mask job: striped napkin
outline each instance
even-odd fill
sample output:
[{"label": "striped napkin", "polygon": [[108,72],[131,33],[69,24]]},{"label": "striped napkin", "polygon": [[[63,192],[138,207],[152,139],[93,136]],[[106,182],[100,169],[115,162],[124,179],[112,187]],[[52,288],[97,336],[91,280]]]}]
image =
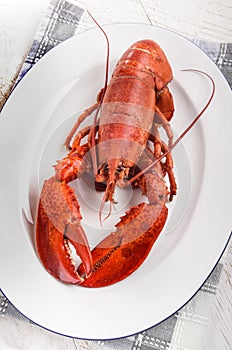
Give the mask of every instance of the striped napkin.
[{"label": "striped napkin", "polygon": [[[228,341],[228,337],[232,332],[227,331],[227,340],[221,331],[215,326],[215,322],[219,321],[226,330],[228,326],[220,315],[220,298],[228,299],[228,310],[229,308],[229,295],[231,288],[228,273],[232,259],[232,247],[228,244],[227,248],[211,274],[196,295],[180,310],[160,324],[150,329],[126,338],[113,340],[96,341],[73,339],[67,338],[53,333],[39,327],[19,313],[4,295],[0,292],[0,338],[0,348],[5,349],[78,349],[147,350],[155,349],[162,350],[168,349],[179,350],[214,350],[232,349],[232,338]],[[76,0],[51,0],[49,7],[43,17],[32,46],[23,65],[17,80],[16,85],[30,69],[52,48],[70,37],[92,27],[93,23],[84,9],[78,6]],[[232,44],[201,41],[194,40],[195,44],[199,46],[216,64],[232,86]],[[26,336],[22,343],[18,342],[17,337],[19,328]],[[5,332],[11,333],[11,340],[4,337]]]}]

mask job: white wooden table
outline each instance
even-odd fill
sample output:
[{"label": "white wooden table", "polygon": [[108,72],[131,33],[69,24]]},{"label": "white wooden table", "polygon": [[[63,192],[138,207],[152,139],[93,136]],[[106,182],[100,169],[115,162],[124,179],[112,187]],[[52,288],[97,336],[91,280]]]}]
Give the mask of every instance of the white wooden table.
[{"label": "white wooden table", "polygon": [[[123,22],[137,22],[152,23],[178,32],[191,38],[206,39],[217,41],[232,42],[232,0],[181,0],[177,1],[169,0],[137,0],[125,1],[121,0],[115,1],[86,0],[79,2],[81,6],[89,6],[93,15],[103,24],[112,22],[116,20]],[[3,104],[8,95],[27,52],[31,45],[38,25],[42,15],[50,0],[0,0],[0,106]],[[0,323],[1,330],[0,335],[0,349],[6,350],[31,349],[93,349],[88,342],[65,338],[45,331],[34,325],[26,326],[16,320],[14,324]],[[228,349],[232,348],[231,337],[232,313],[231,297],[232,285],[231,271],[232,261],[232,243],[227,249],[225,268],[222,277],[222,283],[218,295],[218,305],[213,322],[212,337],[221,337],[227,340],[223,344],[228,344]],[[141,7],[146,3],[147,12],[141,12]],[[112,5],[114,10],[112,15]],[[139,11],[137,11],[139,3]]]}]

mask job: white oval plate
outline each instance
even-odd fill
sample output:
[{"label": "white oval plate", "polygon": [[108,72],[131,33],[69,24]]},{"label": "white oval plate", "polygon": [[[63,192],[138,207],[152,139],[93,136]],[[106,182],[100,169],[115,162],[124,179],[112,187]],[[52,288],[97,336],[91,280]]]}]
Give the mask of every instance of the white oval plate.
[{"label": "white oval plate", "polygon": [[[87,289],[77,286],[69,286],[58,282],[45,271],[37,257],[34,245],[34,225],[27,222],[24,213],[30,218],[30,206],[34,218],[41,182],[53,173],[52,164],[63,155],[62,143],[73,121],[73,116],[94,102],[97,94],[104,84],[105,55],[105,41],[99,29],[88,31],[66,41],[45,55],[25,77],[12,94],[5,106],[0,121],[1,192],[0,203],[1,212],[0,229],[0,273],[2,290],[17,309],[34,322],[50,330],[69,336],[92,339],[106,339],[126,336],[154,326],[172,314],[187,302],[198,290],[212,270],[222,253],[229,238],[231,227],[231,208],[232,188],[230,184],[232,168],[230,158],[232,121],[231,116],[232,104],[231,91],[221,72],[200,49],[184,38],[170,31],[146,25],[108,25],[106,29],[111,45],[110,71],[128,46],[139,39],[149,38],[158,42],[164,50],[173,68],[174,78],[170,88],[174,96],[176,109],[172,124],[175,134],[179,135],[206,103],[212,90],[211,82],[202,75],[191,72],[181,72],[181,69],[192,68],[205,71],[215,80],[216,94],[211,104],[199,122],[184,139],[183,144],[178,146],[174,153],[179,191],[177,197],[170,206],[170,219],[146,261],[135,273],[123,281],[108,287],[96,289]],[[88,227],[88,214],[85,223]]]}]

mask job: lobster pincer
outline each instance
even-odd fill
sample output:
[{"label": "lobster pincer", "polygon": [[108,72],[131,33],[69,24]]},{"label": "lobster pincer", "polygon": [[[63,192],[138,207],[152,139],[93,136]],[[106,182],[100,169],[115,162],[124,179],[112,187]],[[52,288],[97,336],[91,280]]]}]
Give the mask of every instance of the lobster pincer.
[{"label": "lobster pincer", "polygon": [[137,270],[147,257],[155,242],[159,236],[167,220],[168,210],[166,206],[168,191],[163,176],[163,172],[159,163],[149,173],[141,176],[136,187],[139,186],[143,193],[148,199],[148,203],[144,202],[130,208],[116,225],[116,231],[111,233],[105,238],[92,250],[93,268],[92,275],[86,278],[84,266],[82,263],[78,269],[79,274],[86,279],[80,284],[85,287],[101,287],[111,285],[124,279]]},{"label": "lobster pincer", "polygon": [[83,161],[82,156],[85,152],[85,147],[79,147],[79,153],[75,150],[70,152],[69,157],[65,158],[56,165],[56,175],[45,181],[42,189],[38,208],[36,234],[36,238],[38,254],[45,268],[55,277],[59,280],[65,283],[78,284],[84,280],[77,272],[74,260],[71,254],[70,243],[75,249],[76,253],[83,262],[86,276],[90,275],[92,271],[92,257],[88,242],[81,224],[81,217],[79,204],[74,193],[74,189],[69,186],[68,182],[74,179],[83,172],[81,166]]}]

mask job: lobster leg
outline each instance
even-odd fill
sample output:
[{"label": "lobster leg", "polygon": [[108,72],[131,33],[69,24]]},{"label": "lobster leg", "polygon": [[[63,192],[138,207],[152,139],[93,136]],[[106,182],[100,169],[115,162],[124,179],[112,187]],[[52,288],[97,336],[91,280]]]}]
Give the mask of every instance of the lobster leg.
[{"label": "lobster leg", "polygon": [[163,113],[156,107],[156,112],[154,120],[154,125],[159,124],[161,124],[163,127],[167,135],[169,142],[169,146],[170,148],[173,142],[173,133],[170,125]]},{"label": "lobster leg", "polygon": [[163,127],[166,133],[169,140],[169,145],[170,147],[173,141],[173,133],[170,126],[169,122],[171,119],[174,112],[174,105],[172,95],[169,90],[168,87],[166,87],[160,91],[157,92],[157,97],[155,111],[156,112],[154,120],[154,124],[153,128],[157,128],[157,124],[161,124]]},{"label": "lobster leg", "polygon": [[85,110],[79,117],[74,125],[72,129],[68,135],[65,141],[65,145],[67,149],[69,149],[72,138],[77,130],[81,123],[97,109],[99,105],[99,101],[97,101],[97,102]]},{"label": "lobster leg", "polygon": [[[173,160],[172,155],[171,153],[167,153],[165,163],[161,163],[164,174],[165,175],[167,171],[170,185],[170,195],[169,200],[171,201],[172,200],[174,195],[176,195],[177,187],[177,186],[173,170]],[[159,133],[158,128],[159,127],[155,126],[154,131],[154,135],[150,134],[149,139],[154,145],[154,156],[156,160],[160,157],[162,153],[166,153],[168,150],[168,146],[163,142],[165,141],[161,141]]]},{"label": "lobster leg", "polygon": [[[169,200],[172,201],[174,195],[175,196],[177,192],[177,186],[173,170],[173,161],[171,153],[167,153],[166,158],[166,160],[164,164],[165,169],[168,175],[170,186],[170,193]],[[163,141],[162,143],[162,153],[166,153],[168,151],[168,147]]]}]

